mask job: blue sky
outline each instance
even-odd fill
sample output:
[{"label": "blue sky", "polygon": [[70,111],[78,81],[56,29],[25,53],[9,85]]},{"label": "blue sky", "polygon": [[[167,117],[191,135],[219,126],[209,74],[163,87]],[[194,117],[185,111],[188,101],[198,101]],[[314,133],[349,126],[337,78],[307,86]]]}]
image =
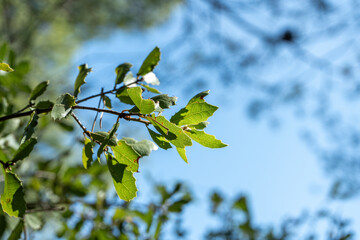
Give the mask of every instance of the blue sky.
[{"label": "blue sky", "polygon": [[[256,122],[249,120],[241,106],[249,96],[245,91],[239,88],[224,89],[216,82],[211,82],[211,92],[207,99],[209,103],[219,106],[219,109],[211,119],[207,132],[215,135],[230,146],[223,149],[208,149],[196,144],[187,150],[189,164],[185,164],[174,150],[165,151],[160,149],[142,161],[140,171],[137,175],[137,183],[139,190],[139,196],[137,201],[145,201],[151,192],[149,180],[153,180],[161,183],[173,183],[177,181],[184,181],[190,186],[196,197],[196,201],[186,210],[185,221],[185,226],[190,229],[190,239],[200,239],[206,228],[216,223],[208,219],[208,196],[212,190],[219,189],[230,197],[235,197],[239,193],[244,193],[249,197],[252,210],[257,223],[278,223],[287,216],[297,216],[304,210],[315,210],[325,206],[342,215],[353,219],[353,227],[359,229],[360,223],[360,199],[355,199],[344,201],[332,201],[327,195],[331,181],[322,168],[321,163],[300,137],[300,131],[302,124],[290,113],[281,116],[284,124],[279,128],[274,129],[265,121]],[[87,62],[95,71],[88,76],[89,89],[87,93],[98,93],[100,88],[112,83],[114,79],[114,70],[117,65],[124,62],[130,62],[139,67],[142,61],[155,45],[164,49],[175,35],[176,29],[169,27],[177,22],[177,12],[168,23],[145,32],[129,32],[117,31],[108,38],[95,39],[88,42],[74,55],[73,62],[75,66]],[[183,89],[160,85],[159,90],[179,97],[178,108],[173,109],[172,113],[185,104],[190,97],[197,93],[200,89],[185,88],[189,90],[184,94]],[[140,131],[134,133],[137,138],[151,138],[145,133]],[[167,72],[160,63],[155,72]],[[315,124],[310,128],[317,129]],[[168,54],[164,50],[162,55]],[[167,61],[165,56],[162,61]],[[74,77],[76,72],[74,68]]]}]

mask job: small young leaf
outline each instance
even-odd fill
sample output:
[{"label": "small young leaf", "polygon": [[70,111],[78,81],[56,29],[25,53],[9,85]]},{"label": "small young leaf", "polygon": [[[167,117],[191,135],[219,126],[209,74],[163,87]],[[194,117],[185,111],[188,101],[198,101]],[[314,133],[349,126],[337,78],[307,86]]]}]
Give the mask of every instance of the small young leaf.
[{"label": "small young leaf", "polygon": [[203,131],[195,130],[186,130],[185,133],[192,139],[202,145],[209,148],[222,148],[228,146],[227,144],[222,143],[222,141],[215,138],[215,136],[208,134]]},{"label": "small young leaf", "polygon": [[112,105],[111,100],[108,96],[104,95],[103,97],[105,105],[108,109],[112,109]]},{"label": "small young leaf", "polygon": [[[171,143],[177,147],[182,148],[193,145],[192,144],[192,142],[190,138],[184,133],[183,129],[170,122],[163,116],[159,116],[155,118],[154,114],[152,117],[146,117],[157,130],[160,133]],[[164,131],[164,127],[168,129],[168,132]]]},{"label": "small young leaf", "polygon": [[117,76],[116,77],[115,83],[118,84],[119,84],[124,81],[125,76],[130,70],[133,65],[129,63],[122,63],[124,64],[120,64],[115,70]]},{"label": "small young leaf", "polygon": [[18,177],[14,173],[7,171],[9,170],[4,170],[4,172],[5,184],[3,193],[1,196],[1,204],[4,212],[5,212],[10,216],[19,217],[23,217],[24,214],[26,209],[26,202],[25,204],[23,189],[22,184]]},{"label": "small young leaf", "polygon": [[153,72],[151,72],[147,73],[147,74],[143,76],[143,80],[148,84],[155,85],[160,85],[160,81],[159,80]]},{"label": "small young leaf", "polygon": [[155,103],[153,100],[149,99],[143,99],[142,96],[142,91],[140,87],[136,87],[132,88],[126,89],[131,99],[135,104],[136,106],[140,111],[140,113],[144,114],[148,114],[152,113],[155,109]]},{"label": "small young leaf", "polygon": [[38,102],[35,106],[35,108],[40,109],[45,109],[52,108],[54,105],[54,103],[50,101],[46,100],[47,101],[42,101]]},{"label": "small young leaf", "polygon": [[17,151],[15,152],[14,156],[11,161],[14,162],[21,160],[25,158],[30,154],[34,147],[37,142],[36,138],[30,138],[22,143],[19,147]]},{"label": "small young leaf", "polygon": [[166,150],[170,148],[172,148],[169,142],[166,138],[159,134],[158,134],[150,129],[148,127],[148,130],[150,134],[151,137],[156,144],[161,148]]},{"label": "small young leaf", "polygon": [[205,91],[198,94],[191,99],[188,103],[186,107],[182,109],[173,116],[170,120],[172,122],[179,126],[188,125],[195,125],[207,120],[218,108],[218,107],[209,104],[205,102],[203,98],[207,95],[209,91]]},{"label": "small young leaf", "polygon": [[149,156],[150,154],[153,150],[157,150],[158,148],[154,143],[150,141],[145,139],[140,141],[138,141],[132,138],[125,137],[122,139],[126,141],[125,142],[133,148],[133,150],[137,152],[141,157],[145,156]]},{"label": "small young leaf", "polygon": [[143,76],[150,72],[152,72],[160,60],[160,49],[157,47],[156,46],[148,56],[147,56],[139,70],[137,74],[139,76]]},{"label": "small young leaf", "polygon": [[74,96],[71,95],[67,93],[65,94],[63,94],[57,98],[56,103],[53,107],[52,112],[51,110],[51,115],[54,120],[61,119],[65,117],[70,113],[71,109],[71,107],[76,105]]},{"label": "small young leaf", "polygon": [[185,148],[180,148],[178,147],[176,148],[179,154],[183,160],[187,163],[188,163],[188,158],[187,160],[186,152]]},{"label": "small young leaf", "polygon": [[109,133],[104,140],[105,141],[102,141],[97,153],[97,157],[99,161],[100,160],[100,156],[103,152],[106,146],[109,145],[114,145],[110,142],[113,142],[113,137],[117,138],[116,137],[115,134],[119,126],[118,120],[113,126]]},{"label": "small young leaf", "polygon": [[44,81],[40,83],[32,90],[32,91],[30,95],[29,102],[34,100],[43,94],[46,90],[49,84],[49,81]]},{"label": "small young leaf", "polygon": [[127,165],[121,163],[117,161],[117,159],[112,157],[111,153],[106,155],[107,159],[107,162],[108,168],[113,179],[113,184],[114,182],[115,189],[120,199],[127,201],[129,201],[136,197],[137,190],[135,182],[136,182],[132,172],[127,169]]},{"label": "small young leaf", "polygon": [[162,93],[156,89],[144,84],[139,84],[148,90],[150,92],[160,94]]},{"label": "small young leaf", "polygon": [[90,166],[93,160],[92,155],[93,157],[93,144],[91,140],[86,137],[84,139],[84,147],[82,153],[82,159],[83,165],[85,169],[89,169],[87,168],[90,167]]},{"label": "small young leaf", "polygon": [[80,92],[80,88],[83,84],[87,83],[85,81],[85,79],[88,74],[88,73],[92,71],[92,68],[88,68],[88,66],[87,64],[83,64],[78,67],[79,71],[78,75],[75,81],[74,88],[74,97],[76,98]]},{"label": "small young leaf", "polygon": [[[91,133],[90,134],[91,136],[94,141],[99,141],[97,142],[103,143],[109,135],[109,133],[108,132],[98,131],[99,132]],[[112,136],[110,139],[110,140],[107,144],[107,145],[116,146],[117,144],[117,140],[116,136]]]},{"label": "small young leaf", "polygon": [[125,142],[125,140],[119,140],[116,146],[111,146],[111,148],[114,154],[116,159],[119,163],[124,164],[126,165],[128,170],[132,172],[137,172],[139,166],[138,161],[141,156],[136,152],[134,151],[132,147]]},{"label": "small young leaf", "polygon": [[21,218],[18,223],[13,230],[8,238],[8,240],[17,240],[21,238],[21,235],[24,228],[24,222]]},{"label": "small young leaf", "polygon": [[0,70],[7,72],[13,72],[14,71],[9,65],[9,64],[4,63],[0,63]]},{"label": "small young leaf", "polygon": [[160,107],[163,109],[167,109],[174,105],[176,105],[177,97],[170,97],[166,94],[161,94],[150,98],[156,102],[159,102]]},{"label": "small young leaf", "polygon": [[24,131],[24,132],[23,136],[21,140],[21,144],[25,142],[26,140],[30,139],[30,138],[33,134],[35,130],[36,125],[37,127],[39,117],[38,116],[36,113],[37,112],[33,112],[30,117],[30,119]]}]

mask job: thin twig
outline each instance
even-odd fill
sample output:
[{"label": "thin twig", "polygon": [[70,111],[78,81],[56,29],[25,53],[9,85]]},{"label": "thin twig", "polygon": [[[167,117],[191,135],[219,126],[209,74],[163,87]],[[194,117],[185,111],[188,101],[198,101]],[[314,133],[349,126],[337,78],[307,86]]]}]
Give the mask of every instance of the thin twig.
[{"label": "thin twig", "polygon": [[26,214],[32,213],[43,212],[61,211],[64,211],[65,209],[65,207],[61,206],[63,207],[59,207],[55,206],[55,207],[44,208],[34,209],[30,209],[26,210]]},{"label": "thin twig", "polygon": [[[93,133],[95,126],[96,122],[99,112],[97,112],[94,119],[92,127],[92,130],[91,130]],[[101,102],[102,99],[104,94],[103,92],[103,88],[101,88],[101,93],[100,98],[98,104],[98,108],[100,108]]]},{"label": "thin twig", "polygon": [[88,131],[87,130],[85,127],[80,121],[77,117],[72,111],[71,114],[71,115],[82,129],[83,129],[84,133],[91,138],[90,132]]}]

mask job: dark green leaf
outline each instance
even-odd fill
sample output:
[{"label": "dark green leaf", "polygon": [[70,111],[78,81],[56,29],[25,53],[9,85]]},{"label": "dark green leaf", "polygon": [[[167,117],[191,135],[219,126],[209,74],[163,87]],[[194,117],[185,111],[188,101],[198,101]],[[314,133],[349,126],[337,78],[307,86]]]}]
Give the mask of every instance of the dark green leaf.
[{"label": "dark green leaf", "polygon": [[166,138],[159,134],[155,132],[148,128],[148,130],[150,134],[151,137],[156,144],[161,148],[166,150],[170,148],[172,148],[169,142]]},{"label": "dark green leaf", "polygon": [[46,100],[48,101],[42,101],[38,102],[35,106],[35,108],[40,109],[48,109],[53,107],[54,105],[54,103],[50,101]]},{"label": "dark green leaf", "polygon": [[144,84],[139,84],[144,87],[150,92],[160,94],[162,93],[160,92],[156,89]]},{"label": "dark green leaf", "polygon": [[124,164],[126,165],[128,170],[132,172],[137,172],[139,166],[138,162],[141,156],[136,152],[134,151],[132,147],[125,142],[125,140],[119,140],[116,146],[111,146],[111,148],[114,154],[116,159],[119,163]]},{"label": "dark green leaf", "polygon": [[245,197],[244,196],[240,196],[233,204],[232,208],[235,209],[240,210],[244,212],[248,215],[249,215],[249,210],[247,205],[247,201]]},{"label": "dark green leaf", "polygon": [[111,99],[105,95],[103,97],[105,105],[108,109],[112,109]]},{"label": "dark green leaf", "polygon": [[16,240],[20,239],[22,232],[24,228],[24,224],[23,220],[20,220],[8,238],[8,240]]},{"label": "dark green leaf", "polygon": [[129,63],[122,63],[124,64],[120,64],[115,70],[117,77],[116,75],[116,79],[115,83],[118,84],[122,83],[125,77],[125,76],[130,70],[133,65]]},{"label": "dark green leaf", "polygon": [[133,87],[135,88],[131,88],[127,89],[129,95],[131,99],[135,104],[136,106],[140,111],[140,113],[144,114],[148,114],[152,113],[155,109],[155,103],[153,100],[149,99],[143,99],[142,96],[142,91],[140,87]]},{"label": "dark green leaf", "polygon": [[[109,135],[109,133],[108,132],[98,131],[99,132],[91,133],[90,132],[92,139],[95,141],[99,141],[97,142],[103,143]],[[117,140],[116,136],[112,136],[110,139],[110,140],[107,144],[107,145],[116,146],[117,144]]]},{"label": "dark green leaf", "polygon": [[201,130],[206,128],[209,123],[207,122],[200,122],[199,124],[193,125],[188,125],[188,128],[193,129]]},{"label": "dark green leaf", "polygon": [[65,117],[70,113],[71,109],[71,107],[76,105],[74,96],[71,95],[67,93],[65,94],[63,94],[57,98],[56,103],[53,108],[51,112],[51,115],[54,120],[61,119]]},{"label": "dark green leaf", "polygon": [[138,141],[132,138],[125,137],[122,139],[126,141],[125,142],[133,148],[133,150],[137,152],[141,157],[145,156],[149,156],[150,154],[153,150],[157,150],[158,148],[154,143],[148,140],[144,140]]},{"label": "dark green leaf", "polygon": [[4,63],[0,63],[0,70],[7,72],[13,72],[14,71],[9,65],[9,64]]},{"label": "dark green leaf", "polygon": [[[102,141],[97,153],[97,157],[99,161],[100,157],[101,153],[102,154],[104,150],[107,145],[113,145],[113,136],[114,137],[116,138],[115,134],[119,126],[118,120],[113,126],[109,133],[104,140],[105,141]],[[112,143],[110,143],[111,141]]]},{"label": "dark green leaf", "polygon": [[88,169],[88,166],[89,168],[93,160],[92,155],[93,157],[93,144],[90,139],[89,140],[86,136],[84,139],[84,147],[82,153],[82,159],[83,165],[85,169]]},{"label": "dark green leaf", "polygon": [[33,134],[35,130],[36,125],[37,127],[39,117],[38,116],[36,113],[37,112],[33,112],[30,117],[30,119],[24,131],[23,138],[22,136],[21,144],[25,142],[26,140],[30,139]]},{"label": "dark green leaf", "polygon": [[222,148],[228,146],[228,145],[223,143],[222,141],[215,138],[215,136],[208,134],[203,131],[197,130],[193,129],[195,130],[186,130],[185,133],[192,139],[202,145],[209,148]]},{"label": "dark green leaf", "polygon": [[24,214],[26,209],[26,202],[25,204],[23,189],[22,184],[18,177],[13,173],[7,170],[4,170],[5,182],[4,190],[2,195],[1,196],[1,204],[4,212],[5,212],[10,216],[19,217],[23,217]]},{"label": "dark green leaf", "polygon": [[32,91],[30,95],[29,102],[34,100],[43,94],[46,90],[48,85],[49,85],[49,81],[44,81],[40,83],[32,90]]},{"label": "dark green leaf", "polygon": [[182,109],[173,116],[170,121],[180,126],[187,125],[196,125],[206,120],[219,108],[217,107],[209,104],[205,102],[204,97],[208,95],[209,91],[205,91],[198,94],[191,99],[188,103],[186,107]]},{"label": "dark green leaf", "polygon": [[137,74],[139,76],[143,76],[150,72],[154,71],[153,70],[157,65],[160,60],[160,49],[157,47],[155,47],[152,51],[147,57],[144,61]]},{"label": "dark green leaf", "polygon": [[79,71],[78,75],[75,81],[74,88],[74,97],[76,98],[80,92],[80,88],[83,84],[87,83],[85,81],[85,79],[89,72],[91,72],[92,69],[90,67],[89,69],[87,64],[83,64],[78,67]]},{"label": "dark green leaf", "polygon": [[131,105],[135,105],[133,101],[131,99],[127,91],[127,88],[121,88],[116,92],[116,96],[121,102]]},{"label": "dark green leaf", "polygon": [[13,159],[10,161],[15,162],[21,160],[25,158],[30,154],[34,147],[37,142],[36,138],[30,138],[20,145],[18,149],[15,153]]},{"label": "dark green leaf", "polygon": [[137,190],[135,182],[136,182],[132,172],[128,170],[127,165],[121,163],[115,158],[110,154],[106,154],[107,160],[107,162],[108,168],[113,179],[113,184],[114,182],[115,189],[120,199],[122,199],[126,201],[129,201],[136,197]]},{"label": "dark green leaf", "polygon": [[156,102],[159,102],[160,107],[163,109],[167,109],[174,105],[176,105],[177,97],[170,97],[166,94],[160,94],[162,95],[158,95],[151,98],[153,100]]}]

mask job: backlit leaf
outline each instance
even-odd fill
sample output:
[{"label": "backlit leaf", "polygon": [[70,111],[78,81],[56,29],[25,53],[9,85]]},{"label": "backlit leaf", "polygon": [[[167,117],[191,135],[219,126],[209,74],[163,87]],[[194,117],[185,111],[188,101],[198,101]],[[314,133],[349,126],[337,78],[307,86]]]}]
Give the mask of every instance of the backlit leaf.
[{"label": "backlit leaf", "polygon": [[14,71],[9,65],[9,64],[4,63],[0,63],[0,70],[7,72],[11,72]]},{"label": "backlit leaf", "polygon": [[71,95],[67,93],[65,94],[63,94],[57,98],[56,103],[53,107],[52,112],[51,110],[51,115],[54,120],[61,119],[65,117],[70,113],[71,109],[71,107],[76,105],[74,96]]},{"label": "backlit leaf", "polygon": [[131,105],[135,105],[131,98],[130,97],[128,93],[127,88],[121,88],[116,92],[116,96],[121,102]]},{"label": "backlit leaf", "polygon": [[113,126],[109,133],[103,141],[102,141],[97,153],[98,160],[100,160],[100,156],[103,152],[106,146],[109,145],[113,145],[113,137],[117,138],[116,137],[115,134],[119,126],[118,120]]},{"label": "backlit leaf", "polygon": [[88,168],[91,164],[93,160],[92,155],[93,157],[93,144],[91,140],[86,137],[84,139],[84,147],[82,153],[82,159],[83,165],[85,169],[89,169]]},{"label": "backlit leaf", "polygon": [[135,150],[141,157],[145,156],[149,156],[152,151],[158,149],[158,146],[157,146],[151,141],[145,139],[140,141],[138,141],[132,138],[124,137],[123,140]]},{"label": "backlit leaf", "polygon": [[144,84],[139,84],[144,87],[150,92],[160,94],[162,93],[156,89]]},{"label": "backlit leaf", "polygon": [[143,80],[148,84],[155,85],[160,85],[160,81],[159,80],[153,72],[151,72],[147,73],[147,74],[143,76]]},{"label": "backlit leaf", "polygon": [[168,140],[163,136],[155,132],[148,128],[148,130],[150,134],[151,137],[156,144],[161,148],[166,150],[167,149],[172,148]]},{"label": "backlit leaf", "polygon": [[137,190],[135,182],[136,182],[132,172],[128,170],[127,165],[121,163],[115,158],[110,154],[106,154],[107,160],[107,162],[108,168],[113,179],[113,184],[114,182],[115,189],[120,199],[127,201],[129,201],[136,197]]},{"label": "backlit leaf", "polygon": [[[90,133],[91,136],[94,141],[98,141],[100,144],[104,142],[109,135],[109,133],[108,132],[98,131],[99,132]],[[109,145],[116,146],[117,144],[117,140],[116,136],[113,135],[110,139],[110,141],[106,144]]]},{"label": "backlit leaf", "polygon": [[135,88],[131,88],[127,89],[129,95],[131,99],[139,110],[140,110],[140,113],[144,114],[148,114],[152,113],[155,109],[155,103],[153,100],[149,99],[143,99],[142,96],[142,91],[140,87],[133,87]]},{"label": "backlit leaf", "polygon": [[29,102],[34,100],[43,94],[46,90],[48,85],[49,85],[49,81],[44,81],[40,83],[32,90],[32,91],[30,95]]},{"label": "backlit leaf", "polygon": [[159,102],[159,106],[163,109],[167,109],[174,105],[176,105],[177,97],[170,97],[166,94],[161,94],[150,98],[156,102]]},{"label": "backlit leaf", "polygon": [[24,214],[26,209],[26,202],[25,204],[23,189],[22,184],[18,177],[14,173],[7,171],[9,170],[4,170],[4,184],[5,182],[3,194],[1,196],[1,204],[4,212],[5,212],[10,216],[19,217],[23,217]]},{"label": "backlit leaf", "polygon": [[79,72],[74,84],[74,97],[76,98],[80,92],[80,88],[83,84],[87,83],[85,81],[85,79],[88,74],[88,73],[92,71],[92,68],[88,68],[88,66],[87,64],[83,64],[83,65],[78,66]]},{"label": "backlit leaf", "polygon": [[227,146],[229,145],[225,144],[220,140],[216,139],[215,136],[208,134],[203,131],[195,130],[186,130],[185,133],[192,139],[202,145],[209,148],[222,148]]},{"label": "backlit leaf", "polygon": [[116,77],[115,83],[118,84],[122,83],[125,77],[125,76],[130,70],[133,65],[129,63],[122,63],[124,64],[120,64],[115,70],[117,76]]},{"label": "backlit leaf", "polygon": [[125,140],[119,140],[116,146],[111,146],[111,148],[114,154],[116,159],[119,163],[127,165],[127,169],[132,172],[137,172],[139,167],[139,166],[138,162],[141,156],[136,152],[134,151],[132,147],[125,142]]},{"label": "backlit leaf", "polygon": [[187,160],[186,152],[185,148],[180,148],[178,147],[176,148],[179,154],[183,160],[187,163],[188,163],[188,158]]},{"label": "backlit leaf", "polygon": [[209,123],[210,122],[200,122],[199,124],[193,125],[189,125],[186,127],[193,129],[201,130],[206,128]]},{"label": "backlit leaf", "polygon": [[146,58],[143,63],[138,72],[137,75],[142,76],[146,75],[148,73],[153,71],[153,70],[157,65],[160,60],[160,49],[157,47],[155,47],[152,51]]},{"label": "backlit leaf", "polygon": [[195,125],[207,120],[218,108],[218,107],[209,104],[205,102],[203,98],[207,95],[209,91],[205,91],[198,94],[191,99],[185,108],[182,109],[173,116],[170,121],[180,126],[187,125]]}]

